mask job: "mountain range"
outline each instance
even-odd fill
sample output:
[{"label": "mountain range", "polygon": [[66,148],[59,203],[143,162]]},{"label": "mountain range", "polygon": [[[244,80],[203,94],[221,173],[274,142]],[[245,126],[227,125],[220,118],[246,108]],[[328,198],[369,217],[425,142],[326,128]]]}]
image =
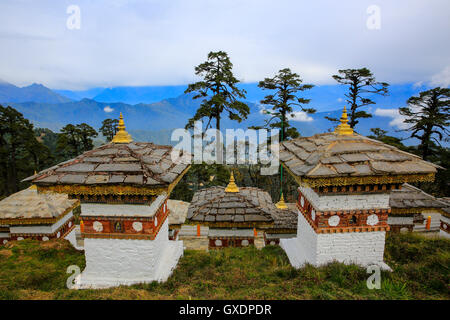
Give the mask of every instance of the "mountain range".
[{"label": "mountain range", "polygon": [[[138,87],[96,88],[83,91],[57,90],[52,90],[42,85],[38,84],[20,88],[8,83],[0,82],[0,103],[11,105],[34,123],[36,127],[44,127],[56,131],[66,124],[71,123],[75,124],[85,122],[98,130],[103,120],[107,118],[118,118],[119,112],[123,113],[128,130],[137,141],[151,141],[162,144],[169,144],[171,131],[176,128],[183,128],[189,118],[193,116],[201,101],[192,99],[193,94],[184,94],[185,86],[147,87]],[[303,116],[291,121],[291,125],[295,126],[303,136],[307,136],[327,131],[333,128],[334,124],[325,119],[325,116],[339,118],[344,104],[342,101],[345,91],[341,86],[319,86],[304,94],[307,98],[311,98],[311,106],[317,108],[318,112],[308,117]],[[267,92],[260,90],[256,84],[242,84],[241,87],[247,91],[247,102],[250,108],[250,114],[247,119],[240,123],[224,118],[222,122],[222,128],[240,128],[245,129],[251,126],[263,124],[267,116],[261,113],[261,107],[258,102]],[[422,89],[411,85],[397,85],[391,87],[391,97],[374,97],[375,101],[384,108],[391,106],[397,108],[404,105],[403,101]],[[378,127],[388,131],[392,135],[400,137],[407,137],[407,132],[398,132],[398,127],[392,126],[393,119],[386,116],[375,115],[371,118],[361,120],[356,130],[363,135],[370,135],[370,128]],[[132,103],[137,101],[151,101],[143,103]],[[409,139],[409,143],[415,142]]]},{"label": "mountain range", "polygon": [[1,80],[0,81],[0,102],[22,102],[37,101],[43,103],[63,103],[71,101],[71,99],[56,92],[40,84],[33,83],[32,85],[24,87],[18,87],[14,85]]}]

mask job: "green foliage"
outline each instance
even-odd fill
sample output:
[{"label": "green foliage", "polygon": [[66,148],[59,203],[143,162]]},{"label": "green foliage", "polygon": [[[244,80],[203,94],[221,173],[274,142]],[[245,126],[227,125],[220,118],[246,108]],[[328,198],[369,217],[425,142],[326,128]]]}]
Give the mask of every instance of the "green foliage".
[{"label": "green foliage", "polygon": [[450,124],[450,89],[437,87],[433,89],[421,92],[418,97],[414,96],[407,100],[408,106],[399,108],[400,114],[406,116],[405,123],[412,124],[408,131],[411,131],[411,137],[416,138],[420,140],[419,150],[423,159],[427,160],[432,153],[432,142],[439,144],[442,140],[446,141],[450,141],[448,128]]},{"label": "green foliage", "polygon": [[21,113],[11,107],[4,107],[0,105],[0,195],[8,195],[18,191],[21,186],[20,181],[25,178],[33,174],[34,170],[39,170],[48,166],[52,161],[52,156],[50,150],[36,139],[33,126]]},{"label": "green foliage", "polygon": [[106,119],[104,120],[103,120],[101,128],[99,130],[106,139],[109,143],[113,138],[117,131],[118,122],[120,122],[116,119]]},{"label": "green foliage", "polygon": [[67,278],[71,275],[65,273],[69,265],[77,265],[83,270],[85,264],[83,252],[75,251],[67,241],[53,240],[45,243],[27,240],[9,243],[5,246],[0,246],[0,299],[341,299],[450,299],[450,290],[448,286],[450,279],[450,240],[426,238],[418,235],[399,234],[388,236],[386,240],[385,260],[394,272],[381,272],[381,290],[368,290],[366,283],[368,276],[366,270],[355,265],[346,265],[335,262],[318,268],[308,265],[300,269],[292,268],[283,250],[277,246],[268,246],[259,251],[253,247],[243,248],[228,248],[206,252],[186,250],[173,274],[166,282],[145,284],[101,290],[70,290],[65,287]]},{"label": "green foliage", "polygon": [[304,105],[308,104],[311,100],[296,96],[298,93],[312,88],[314,86],[307,84],[303,85],[302,80],[298,74],[292,72],[289,68],[281,69],[273,78],[266,78],[262,81],[259,82],[258,86],[264,90],[273,90],[274,92],[266,96],[261,102],[261,104],[271,106],[272,111],[266,112],[272,116],[266,122],[264,126],[255,126],[250,128],[257,129],[266,127],[277,128],[281,130],[280,142],[292,138],[300,136],[296,128],[290,126],[288,119],[295,116],[294,112],[294,108],[298,108],[302,111],[308,114],[315,113],[316,110],[312,108],[305,108]]},{"label": "green foliage", "polygon": [[417,148],[410,146],[405,146],[402,141],[404,141],[402,139],[395,137],[386,135],[387,133],[388,132],[379,128],[371,128],[370,131],[374,134],[372,135],[368,135],[368,138],[375,139],[387,144],[391,145],[401,150],[412,153],[416,153],[417,152]]},{"label": "green foliage", "polygon": [[[430,151],[430,155],[427,160],[444,168],[446,170],[439,169],[436,174],[434,182],[422,183],[414,183],[417,187],[430,194],[437,197],[447,197],[450,193],[450,186],[447,181],[450,181],[450,172],[446,169],[450,168],[450,148],[438,146],[432,140],[428,145]],[[418,146],[406,146],[402,143],[402,139],[386,135],[386,131],[379,128],[372,128],[371,130],[374,135],[369,135],[368,137],[393,146],[401,150],[417,155],[421,155],[421,151]]]},{"label": "green foliage", "polygon": [[[358,119],[363,118],[370,118],[372,115],[362,110],[358,110],[363,107],[374,104],[374,101],[367,97],[367,94],[378,94],[384,96],[388,95],[388,84],[384,82],[377,82],[371,71],[366,68],[352,69],[338,70],[339,75],[333,75],[333,77],[339,84],[348,85],[350,90],[345,95],[346,101],[350,107],[349,118],[349,124],[353,129],[359,123]],[[340,119],[325,117],[332,122],[338,122]]]},{"label": "green foliage", "polygon": [[94,147],[93,142],[93,138],[98,136],[98,134],[95,129],[85,123],[82,123],[77,125],[69,124],[63,127],[58,137],[57,144],[57,150],[62,157],[68,159],[73,158],[86,151],[90,150]]},{"label": "green foliage", "polygon": [[205,117],[209,119],[206,128],[209,127],[212,119],[216,120],[216,129],[220,131],[220,122],[222,113],[225,111],[230,119],[240,122],[247,117],[250,111],[248,106],[238,99],[244,99],[247,91],[238,89],[236,85],[240,82],[233,76],[232,68],[233,66],[226,52],[220,51],[216,52],[209,52],[207,61],[195,67],[195,75],[202,77],[202,80],[189,85],[185,93],[195,92],[193,99],[204,99],[193,118],[188,120],[187,128],[192,128],[195,121],[199,120]]}]

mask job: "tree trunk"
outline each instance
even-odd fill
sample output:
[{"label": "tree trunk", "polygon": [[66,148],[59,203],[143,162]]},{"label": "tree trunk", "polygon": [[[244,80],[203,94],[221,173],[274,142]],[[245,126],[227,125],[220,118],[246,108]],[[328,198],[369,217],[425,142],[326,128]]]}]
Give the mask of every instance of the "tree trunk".
[{"label": "tree trunk", "polygon": [[11,149],[11,177],[12,193],[14,193],[18,191],[17,181],[17,177],[16,158],[16,148],[14,144],[12,144]]},{"label": "tree trunk", "polygon": [[220,122],[221,118],[220,116],[220,112],[219,112],[216,117],[216,159],[218,164],[223,164],[223,152],[222,141],[220,131]]}]

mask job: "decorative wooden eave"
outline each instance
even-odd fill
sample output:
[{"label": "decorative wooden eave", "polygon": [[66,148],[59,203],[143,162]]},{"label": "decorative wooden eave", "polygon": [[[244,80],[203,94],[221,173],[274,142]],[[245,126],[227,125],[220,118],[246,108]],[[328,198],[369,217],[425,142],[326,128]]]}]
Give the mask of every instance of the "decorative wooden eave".
[{"label": "decorative wooden eave", "polygon": [[255,228],[258,230],[264,230],[273,228],[274,222],[213,222],[203,221],[199,222],[199,221],[186,220],[185,225],[198,225],[207,226],[211,228],[235,228],[242,229]]},{"label": "decorative wooden eave", "polygon": [[446,212],[441,208],[420,207],[415,207],[413,208],[391,208],[391,211],[390,216],[412,216],[416,214],[420,214],[423,213],[425,214],[433,212],[439,213],[446,216]]},{"label": "decorative wooden eave", "polygon": [[433,182],[435,178],[435,173],[413,174],[394,175],[364,176],[358,177],[354,176],[338,177],[308,178],[310,177],[300,177],[296,175],[287,167],[285,163],[281,161],[283,166],[299,185],[313,188],[316,187],[339,186],[354,185],[383,184],[394,184],[416,182]]},{"label": "decorative wooden eave", "polygon": [[134,195],[141,196],[158,195],[166,193],[169,195],[178,183],[190,168],[190,164],[174,181],[167,186],[162,187],[144,186],[122,185],[124,184],[110,185],[88,185],[66,184],[40,185],[37,186],[39,192],[52,192],[77,195]]}]

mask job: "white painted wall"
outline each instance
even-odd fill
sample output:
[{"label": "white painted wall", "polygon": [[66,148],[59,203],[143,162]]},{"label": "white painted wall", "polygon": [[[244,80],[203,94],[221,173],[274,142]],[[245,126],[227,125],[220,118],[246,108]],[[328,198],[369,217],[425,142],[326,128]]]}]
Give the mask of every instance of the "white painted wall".
[{"label": "white painted wall", "polygon": [[183,251],[183,246],[182,241],[169,241],[168,236],[168,219],[166,219],[159,232],[155,240],[107,239],[102,239],[84,238],[84,247],[86,259],[86,267],[78,281],[78,288],[98,288],[116,286],[122,284],[144,283],[154,281],[164,281],[171,273]]},{"label": "white painted wall", "polygon": [[[450,233],[448,233],[440,229],[439,231],[439,235],[444,238],[449,238],[450,240]],[[447,217],[443,215],[441,215],[440,220],[445,223],[450,224],[450,218]]]},{"label": "white painted wall", "polygon": [[439,236],[445,238],[450,239],[450,234],[442,230],[439,231]]},{"label": "white painted wall", "polygon": [[317,211],[326,211],[349,210],[379,209],[389,209],[389,193],[379,194],[346,195],[323,195],[319,196],[314,190],[308,187],[299,186],[299,190]]},{"label": "white painted wall", "polygon": [[318,266],[334,261],[334,260],[348,264],[353,263],[365,266],[372,264],[380,265],[384,268],[388,269],[383,260],[385,240],[385,231],[343,233],[321,234],[317,234],[302,215],[299,212],[297,235],[295,239],[281,239],[280,244],[287,254],[292,265],[297,268],[302,266],[307,263]]},{"label": "white painted wall", "polygon": [[61,219],[55,223],[51,225],[45,225],[23,226],[11,226],[10,229],[10,233],[13,234],[51,234],[55,232],[57,230],[64,224],[73,217],[73,213],[72,211],[67,214]]},{"label": "white painted wall", "polygon": [[112,204],[90,203],[81,203],[81,208],[82,216],[130,216],[149,217],[153,217],[158,211],[161,206],[167,198],[167,194],[162,194],[157,197],[150,205],[134,204]]}]

